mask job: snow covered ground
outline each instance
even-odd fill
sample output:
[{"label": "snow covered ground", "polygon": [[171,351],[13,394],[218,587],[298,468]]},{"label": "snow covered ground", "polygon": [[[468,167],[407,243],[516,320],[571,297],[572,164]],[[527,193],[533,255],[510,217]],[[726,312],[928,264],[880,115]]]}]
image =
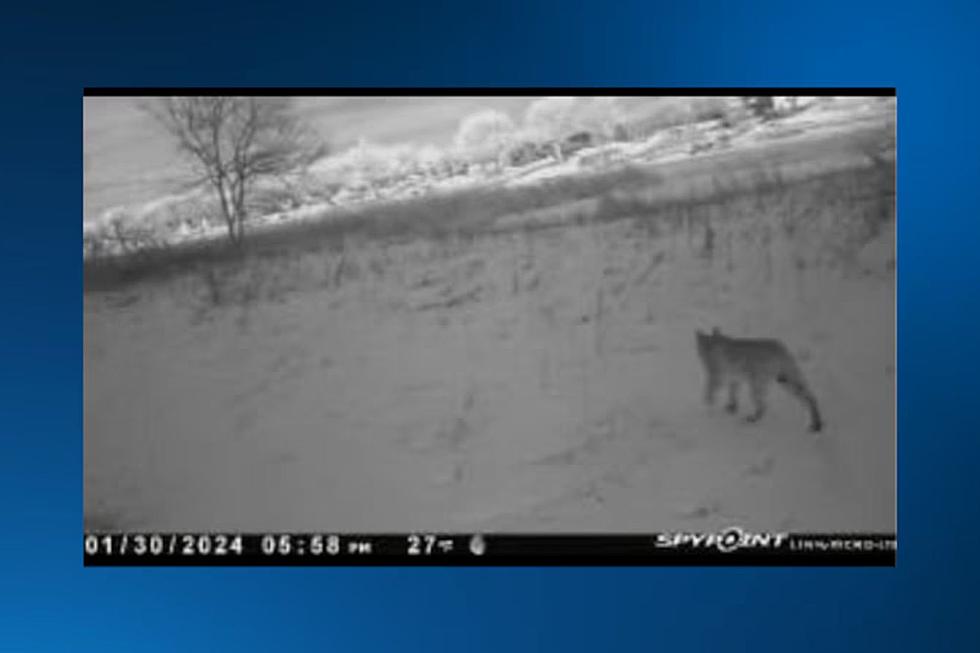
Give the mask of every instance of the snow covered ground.
[{"label": "snow covered ground", "polygon": [[[829,531],[895,530],[895,216],[868,225],[877,201],[866,196],[868,170],[833,182],[819,181],[610,221],[444,240],[364,241],[200,273],[85,296],[85,515],[88,528],[226,530],[646,532],[679,528],[701,530],[735,524],[754,529]],[[806,431],[806,413],[776,388],[765,421],[751,426],[701,402],[703,376],[694,345],[694,329],[717,326],[735,335],[782,338],[800,361],[825,414],[827,430],[817,437]]]}]

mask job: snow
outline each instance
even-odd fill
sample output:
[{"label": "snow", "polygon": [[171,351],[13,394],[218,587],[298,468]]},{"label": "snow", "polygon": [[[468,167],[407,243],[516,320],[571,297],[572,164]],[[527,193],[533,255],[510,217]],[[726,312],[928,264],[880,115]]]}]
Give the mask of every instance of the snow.
[{"label": "snow", "polygon": [[[680,528],[709,529],[732,523],[755,528],[831,531],[895,529],[894,273],[879,265],[872,274],[842,275],[840,269],[794,271],[787,254],[768,284],[750,251],[737,252],[734,274],[726,274],[724,256],[709,264],[688,247],[684,233],[649,239],[627,221],[599,227],[569,227],[528,236],[498,235],[467,245],[410,244],[368,247],[348,254],[349,280],[288,292],[251,303],[202,309],[196,280],[142,290],[137,301],[124,302],[110,294],[85,298],[85,496],[87,517],[127,528],[180,530],[489,531],[649,531]],[[716,325],[733,334],[782,337],[799,358],[825,413],[828,429],[817,437],[807,431],[804,409],[774,388],[769,415],[756,426],[701,404],[701,374],[692,330]],[[278,274],[313,277],[335,268],[336,260],[311,257],[277,268]]]}]

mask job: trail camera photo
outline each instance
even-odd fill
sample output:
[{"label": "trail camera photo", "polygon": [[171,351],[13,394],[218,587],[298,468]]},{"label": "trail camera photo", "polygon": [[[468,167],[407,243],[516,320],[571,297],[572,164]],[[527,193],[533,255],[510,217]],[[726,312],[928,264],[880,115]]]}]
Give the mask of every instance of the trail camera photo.
[{"label": "trail camera photo", "polygon": [[[127,97],[87,94],[83,103],[84,191],[84,524],[87,531],[616,534],[671,532],[855,532],[894,533],[896,526],[896,101],[893,91],[873,96],[658,96],[634,90],[617,95],[565,97],[428,91],[398,95],[271,97],[257,89],[254,96]],[[478,537],[459,546],[482,553],[487,545]]]}]

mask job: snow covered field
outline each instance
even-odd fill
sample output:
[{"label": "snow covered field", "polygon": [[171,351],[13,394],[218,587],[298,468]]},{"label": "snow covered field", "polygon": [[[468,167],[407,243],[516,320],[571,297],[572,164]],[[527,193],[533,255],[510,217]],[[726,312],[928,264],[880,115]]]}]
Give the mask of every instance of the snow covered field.
[{"label": "snow covered field", "polygon": [[[606,216],[621,196],[554,208],[552,213],[584,212],[595,220],[445,239],[350,240],[139,284],[85,295],[85,511],[87,527],[174,530],[490,531],[643,532],[678,528],[700,530],[735,524],[748,528],[829,531],[895,530],[895,225],[890,187],[872,166],[854,159],[852,169],[750,192],[731,192],[643,208],[642,192],[632,216]],[[806,414],[791,397],[774,388],[765,420],[753,426],[701,402],[703,375],[694,345],[694,329],[717,326],[734,335],[782,338],[797,357],[824,411],[827,428],[819,437],[806,431]]]}]

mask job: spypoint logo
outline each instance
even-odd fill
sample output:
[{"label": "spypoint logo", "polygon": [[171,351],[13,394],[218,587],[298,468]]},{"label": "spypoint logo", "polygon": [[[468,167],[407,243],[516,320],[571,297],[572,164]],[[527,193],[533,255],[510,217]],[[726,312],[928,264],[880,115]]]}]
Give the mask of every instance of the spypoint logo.
[{"label": "spypoint logo", "polygon": [[750,548],[765,548],[776,549],[782,546],[788,539],[788,533],[750,533],[737,526],[733,526],[716,533],[663,533],[656,535],[655,546],[659,548],[714,548],[723,553],[728,553],[739,549]]},{"label": "spypoint logo", "polygon": [[486,550],[486,544],[481,535],[477,534],[472,536],[469,545],[470,550],[473,555],[480,556],[484,554]]}]

